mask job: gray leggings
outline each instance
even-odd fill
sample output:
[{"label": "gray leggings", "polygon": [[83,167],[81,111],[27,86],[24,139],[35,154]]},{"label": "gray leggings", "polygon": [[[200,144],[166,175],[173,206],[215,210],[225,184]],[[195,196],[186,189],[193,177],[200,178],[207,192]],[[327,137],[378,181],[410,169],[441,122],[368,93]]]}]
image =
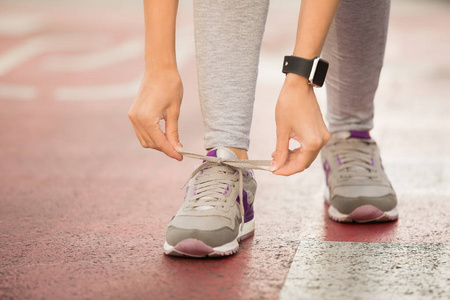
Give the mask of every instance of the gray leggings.
[{"label": "gray leggings", "polygon": [[[194,12],[197,62],[200,98],[205,130],[205,149],[223,146],[248,149],[260,50],[270,0],[194,0]],[[373,102],[383,61],[386,41],[390,4],[390,0],[341,0],[335,18],[329,31],[322,56],[329,61],[330,66],[326,81],[328,104],[327,118],[330,132],[348,130],[372,130],[374,109]],[[280,53],[280,69],[282,61],[284,53]]]}]

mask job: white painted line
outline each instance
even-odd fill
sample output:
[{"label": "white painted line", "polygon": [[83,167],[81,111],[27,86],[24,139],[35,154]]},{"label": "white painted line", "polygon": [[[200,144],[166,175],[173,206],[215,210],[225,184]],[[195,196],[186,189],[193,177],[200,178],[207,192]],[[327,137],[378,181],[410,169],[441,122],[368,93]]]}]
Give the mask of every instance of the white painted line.
[{"label": "white painted line", "polygon": [[144,46],[143,37],[128,40],[118,45],[88,54],[66,55],[53,56],[44,60],[41,68],[47,71],[66,72],[81,72],[90,71],[114,65],[139,56],[144,57]]},{"label": "white painted line", "polygon": [[[141,79],[141,78],[132,81],[123,83],[98,86],[70,86],[56,88],[55,97],[56,101],[98,101],[124,99],[133,99],[136,95],[138,91]],[[187,34],[182,31],[178,33],[179,37],[177,45],[177,60],[180,71],[186,63],[187,64],[194,56],[195,51],[193,35]],[[142,44],[140,52],[144,50]],[[112,56],[114,56],[116,51],[115,50]],[[132,47],[136,47],[135,43]],[[113,63],[112,59],[109,63]]]},{"label": "white painted line", "polygon": [[55,94],[56,101],[92,101],[113,100],[120,99],[133,98],[137,93],[141,79],[137,79],[127,83],[119,84],[111,84],[99,86],[85,86],[63,87],[57,88]]},{"label": "white painted line", "polygon": [[37,56],[51,51],[74,50],[84,50],[92,48],[98,45],[104,45],[109,38],[103,34],[49,34],[28,39],[21,44],[12,48],[5,52],[0,54],[0,76],[4,75],[24,63]]},{"label": "white painted line", "polygon": [[436,156],[432,157],[428,156],[392,155],[383,155],[383,163],[386,169],[388,175],[398,196],[450,196],[450,156]]},{"label": "white painted line", "polygon": [[334,242],[313,241],[309,242],[301,242],[298,248],[280,296],[280,300],[321,299],[345,300],[352,299],[450,299],[450,246],[441,244],[396,244],[374,243]]},{"label": "white painted line", "polygon": [[21,36],[29,34],[36,32],[40,30],[44,27],[45,23],[43,16],[35,14],[0,14],[0,35],[7,36]]},{"label": "white painted line", "polygon": [[0,83],[0,99],[9,100],[31,100],[36,98],[37,91],[35,87],[30,86],[18,85],[8,84],[4,84]]}]

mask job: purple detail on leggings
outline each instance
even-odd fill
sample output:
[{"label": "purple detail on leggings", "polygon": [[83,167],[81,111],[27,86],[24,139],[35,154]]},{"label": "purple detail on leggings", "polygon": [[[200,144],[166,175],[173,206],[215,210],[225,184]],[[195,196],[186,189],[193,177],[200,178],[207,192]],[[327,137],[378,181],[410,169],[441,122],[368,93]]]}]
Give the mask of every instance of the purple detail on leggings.
[{"label": "purple detail on leggings", "polygon": [[374,166],[374,159],[375,158],[371,157],[371,164],[369,165]]},{"label": "purple detail on leggings", "polygon": [[380,160],[380,164],[382,169],[384,170],[384,166],[383,165],[381,157]]},{"label": "purple detail on leggings", "polygon": [[342,164],[341,160],[340,159],[339,155],[337,155],[337,159],[336,157],[338,165],[341,166]]},{"label": "purple detail on leggings", "polygon": [[207,153],[207,156],[213,157],[217,157],[217,149],[214,149],[210,151]]},{"label": "purple detail on leggings", "polygon": [[349,138],[368,139],[371,139],[370,135],[368,131],[359,131],[353,130],[355,131],[350,131],[350,135]]},{"label": "purple detail on leggings", "polygon": [[[244,189],[243,191],[243,195],[244,201],[243,200],[244,212],[244,221],[245,223],[252,220],[254,218],[254,214],[253,205],[248,203],[248,198],[247,193]],[[238,196],[236,200],[239,204],[240,202],[240,197]]]},{"label": "purple detail on leggings", "polygon": [[331,169],[330,164],[329,166],[328,160],[325,160],[324,164],[323,162],[323,167],[325,172],[326,178],[326,183],[328,187],[328,181]]}]

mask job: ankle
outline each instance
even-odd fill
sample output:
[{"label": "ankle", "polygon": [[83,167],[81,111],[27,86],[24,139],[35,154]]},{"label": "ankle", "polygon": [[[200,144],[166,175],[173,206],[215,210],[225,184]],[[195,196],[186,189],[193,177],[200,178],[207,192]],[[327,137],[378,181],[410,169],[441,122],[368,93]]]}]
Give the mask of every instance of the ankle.
[{"label": "ankle", "polygon": [[237,156],[239,160],[244,160],[248,159],[248,155],[247,150],[239,148],[227,147],[229,149],[233,151]]}]

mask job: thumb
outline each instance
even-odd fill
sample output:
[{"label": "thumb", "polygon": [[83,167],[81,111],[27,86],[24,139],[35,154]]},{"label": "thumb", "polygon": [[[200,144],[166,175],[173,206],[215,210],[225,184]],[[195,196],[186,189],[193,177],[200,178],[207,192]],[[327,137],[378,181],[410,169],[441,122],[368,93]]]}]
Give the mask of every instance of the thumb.
[{"label": "thumb", "polygon": [[269,170],[273,172],[277,170],[284,165],[287,159],[289,151],[289,133],[283,130],[279,130],[278,132],[277,130],[277,141],[276,148],[273,154],[273,159],[271,164],[270,165]]},{"label": "thumb", "polygon": [[167,116],[166,125],[165,124],[166,137],[168,141],[171,145],[177,152],[182,151],[183,146],[182,145],[179,140],[178,121],[178,115],[169,113]]}]

